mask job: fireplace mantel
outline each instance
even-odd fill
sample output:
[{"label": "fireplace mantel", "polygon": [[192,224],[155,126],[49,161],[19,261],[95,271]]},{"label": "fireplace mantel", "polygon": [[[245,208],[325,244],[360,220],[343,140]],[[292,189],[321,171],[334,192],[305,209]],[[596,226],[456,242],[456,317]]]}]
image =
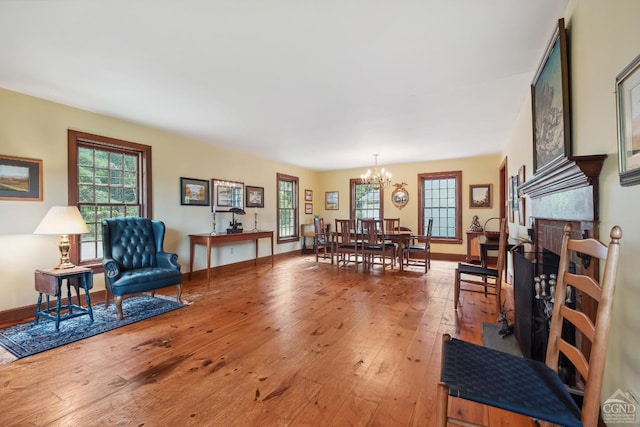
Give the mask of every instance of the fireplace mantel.
[{"label": "fireplace mantel", "polygon": [[[592,155],[588,156],[572,156],[565,159],[553,168],[533,177],[518,187],[519,196],[528,196],[533,221],[530,225],[534,231],[533,238],[536,269],[540,269],[543,264],[543,249],[560,255],[564,228],[566,222],[572,225],[572,238],[577,239],[590,237],[598,239],[599,175],[607,155]],[[581,259],[571,259],[578,274],[584,274],[597,279],[599,275],[599,263],[583,263]],[[591,319],[595,318],[597,303],[586,295],[576,294],[576,302]],[[533,284],[532,276],[523,285],[530,289]],[[515,282],[514,287],[519,285]]]},{"label": "fireplace mantel", "polygon": [[542,174],[535,176],[518,187],[519,196],[529,196],[531,200],[531,215],[536,218],[549,218],[563,220],[575,220],[598,221],[598,209],[599,175],[607,155],[591,155],[587,156],[570,156],[551,169]]}]

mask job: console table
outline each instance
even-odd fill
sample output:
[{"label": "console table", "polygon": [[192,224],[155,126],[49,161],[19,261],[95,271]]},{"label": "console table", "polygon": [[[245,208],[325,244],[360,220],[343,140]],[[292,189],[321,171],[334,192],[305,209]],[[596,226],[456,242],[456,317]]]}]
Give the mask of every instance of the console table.
[{"label": "console table", "polygon": [[258,240],[264,238],[269,238],[271,243],[271,264],[273,267],[274,261],[274,252],[273,231],[245,231],[241,233],[221,234],[212,235],[209,233],[193,234],[189,235],[190,241],[190,267],[189,276],[190,280],[193,269],[194,251],[196,245],[202,245],[206,246],[207,256],[207,283],[210,283],[211,263],[211,250],[212,246],[241,241],[249,241],[253,240],[255,243],[255,258],[254,262],[257,266],[258,252]]}]

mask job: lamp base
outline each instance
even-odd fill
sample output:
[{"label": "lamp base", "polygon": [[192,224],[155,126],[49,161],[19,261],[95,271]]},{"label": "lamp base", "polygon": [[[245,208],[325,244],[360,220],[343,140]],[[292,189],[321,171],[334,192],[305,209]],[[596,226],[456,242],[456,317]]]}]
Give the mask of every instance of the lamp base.
[{"label": "lamp base", "polygon": [[69,235],[60,235],[59,249],[61,256],[59,264],[54,268],[59,269],[64,269],[76,267],[70,260],[69,255],[70,246]]},{"label": "lamp base", "polygon": [[55,269],[66,269],[76,267],[73,263],[69,262],[62,262],[56,266]]}]

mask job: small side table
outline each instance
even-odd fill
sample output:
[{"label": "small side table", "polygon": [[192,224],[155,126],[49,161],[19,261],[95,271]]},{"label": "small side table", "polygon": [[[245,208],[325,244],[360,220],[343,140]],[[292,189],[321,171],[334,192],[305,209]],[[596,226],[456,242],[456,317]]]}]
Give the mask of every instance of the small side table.
[{"label": "small side table", "polygon": [[[87,314],[93,323],[93,315],[89,292],[93,285],[92,280],[92,270],[84,267],[74,267],[66,269],[37,269],[35,272],[35,289],[39,293],[34,323],[38,323],[41,317],[55,320],[55,328],[58,332],[60,321]],[[62,285],[65,278],[67,281],[67,304],[62,307]],[[84,290],[87,307],[81,307],[80,301],[79,289],[81,286]],[[72,300],[71,287],[75,287],[78,304],[73,304]],[[50,308],[50,296],[56,296],[56,304],[55,308]],[[46,309],[42,310],[42,299],[44,293],[46,296]],[[61,315],[61,309],[67,311]]]}]

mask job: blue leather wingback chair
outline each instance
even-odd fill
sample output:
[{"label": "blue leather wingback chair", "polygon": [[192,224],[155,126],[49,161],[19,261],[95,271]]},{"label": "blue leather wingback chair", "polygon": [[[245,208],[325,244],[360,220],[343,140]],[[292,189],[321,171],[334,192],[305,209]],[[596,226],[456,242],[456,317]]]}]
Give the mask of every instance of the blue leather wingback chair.
[{"label": "blue leather wingback chair", "polygon": [[165,225],[161,221],[138,217],[116,217],[102,221],[103,263],[107,293],[105,305],[108,306],[111,293],[114,298],[119,317],[123,319],[122,304],[122,296],[128,294],[149,291],[154,295],[155,290],[161,288],[173,285],[177,286],[177,301],[181,304],[182,282],[182,276],[177,254],[164,252],[163,243],[165,232]]}]

